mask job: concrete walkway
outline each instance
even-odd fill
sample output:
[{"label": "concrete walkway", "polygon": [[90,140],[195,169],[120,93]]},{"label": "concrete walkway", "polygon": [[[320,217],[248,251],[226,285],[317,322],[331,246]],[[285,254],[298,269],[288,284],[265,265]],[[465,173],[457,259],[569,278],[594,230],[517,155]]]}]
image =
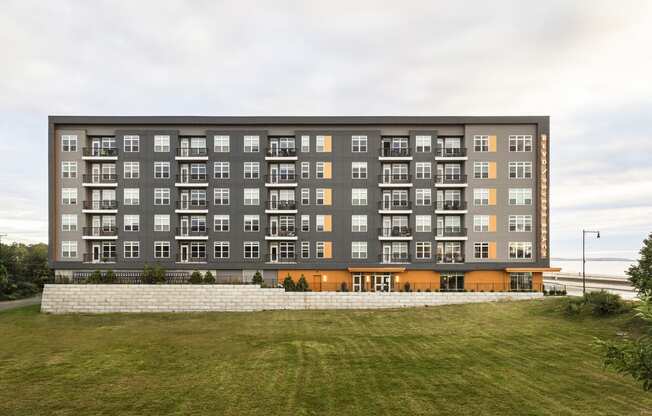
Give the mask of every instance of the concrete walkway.
[{"label": "concrete walkway", "polygon": [[25,306],[39,304],[41,303],[41,296],[39,295],[31,298],[9,301],[0,301],[0,311],[8,310]]}]

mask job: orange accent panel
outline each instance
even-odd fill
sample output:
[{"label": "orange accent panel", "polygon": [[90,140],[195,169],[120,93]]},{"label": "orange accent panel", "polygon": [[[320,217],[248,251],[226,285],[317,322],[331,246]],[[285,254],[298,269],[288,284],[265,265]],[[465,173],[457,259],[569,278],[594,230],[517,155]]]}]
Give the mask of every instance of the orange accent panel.
[{"label": "orange accent panel", "polygon": [[324,136],[324,152],[332,152],[332,136],[328,135],[329,136]]},{"label": "orange accent panel", "polygon": [[496,179],[497,175],[497,167],[496,162],[492,162],[494,161],[490,162],[489,162],[488,178],[491,179]]},{"label": "orange accent panel", "polygon": [[495,232],[497,228],[496,223],[496,215],[490,215],[489,218],[489,231],[491,232]]},{"label": "orange accent panel", "polygon": [[488,252],[489,259],[496,259],[497,257],[497,247],[496,242],[489,242],[489,254]]},{"label": "orange accent panel", "polygon": [[332,163],[330,162],[324,162],[324,179],[332,179]]},{"label": "orange accent panel", "polygon": [[328,206],[332,205],[332,189],[328,188],[325,188],[324,191],[324,205],[328,205]]},{"label": "orange accent panel", "polygon": [[331,241],[328,241],[324,242],[324,258],[329,259],[333,258],[332,257],[332,243]]},{"label": "orange accent panel", "polygon": [[324,231],[327,232],[331,232],[332,230],[332,215],[324,215]]},{"label": "orange accent panel", "polygon": [[489,191],[489,205],[496,205],[496,198],[497,200],[496,193],[496,189],[494,188],[490,188]]},{"label": "orange accent panel", "polygon": [[489,152],[496,152],[497,150],[497,137],[494,135],[489,135]]}]

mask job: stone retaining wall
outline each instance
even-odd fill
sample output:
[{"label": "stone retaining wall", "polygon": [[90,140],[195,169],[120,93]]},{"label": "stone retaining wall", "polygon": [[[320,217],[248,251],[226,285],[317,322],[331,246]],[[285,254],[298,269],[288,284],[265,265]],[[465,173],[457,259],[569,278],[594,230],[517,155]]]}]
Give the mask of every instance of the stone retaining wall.
[{"label": "stone retaining wall", "polygon": [[282,289],[261,288],[256,285],[100,285],[47,284],[44,289],[40,311],[47,313],[121,313],[168,312],[241,311],[323,309],[373,309],[430,306],[452,304],[534,299],[542,297],[542,293],[518,293],[514,292],[478,293],[466,292],[462,293],[446,292],[377,293],[373,292],[286,292]]}]

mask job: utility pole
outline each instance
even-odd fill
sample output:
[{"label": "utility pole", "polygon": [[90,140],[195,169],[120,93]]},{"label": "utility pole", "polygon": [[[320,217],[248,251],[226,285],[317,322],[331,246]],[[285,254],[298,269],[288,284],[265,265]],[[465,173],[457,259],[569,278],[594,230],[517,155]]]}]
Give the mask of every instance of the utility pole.
[{"label": "utility pole", "polygon": [[599,231],[582,230],[583,235],[582,248],[582,278],[583,296],[586,292],[586,287],[585,282],[586,284],[585,275],[585,265],[586,261],[585,254],[585,244],[586,234],[596,234],[598,239],[600,238],[600,231]]}]

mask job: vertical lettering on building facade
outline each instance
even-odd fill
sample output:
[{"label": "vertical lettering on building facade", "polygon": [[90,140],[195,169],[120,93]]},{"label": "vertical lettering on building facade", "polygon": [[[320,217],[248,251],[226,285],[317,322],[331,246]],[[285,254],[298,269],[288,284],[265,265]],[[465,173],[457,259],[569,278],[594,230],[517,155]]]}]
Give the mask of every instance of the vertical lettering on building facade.
[{"label": "vertical lettering on building facade", "polygon": [[542,133],[540,141],[540,178],[540,254],[541,258],[548,258],[548,140],[547,135],[543,134]]}]

